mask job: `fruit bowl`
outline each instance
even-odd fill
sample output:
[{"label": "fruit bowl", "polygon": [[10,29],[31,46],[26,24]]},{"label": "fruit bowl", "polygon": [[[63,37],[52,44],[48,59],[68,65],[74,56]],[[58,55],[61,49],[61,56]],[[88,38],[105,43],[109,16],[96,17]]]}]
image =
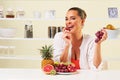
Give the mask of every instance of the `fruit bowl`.
[{"label": "fruit bowl", "polygon": [[120,32],[120,29],[110,30],[111,29],[106,29],[108,37],[108,39],[116,39],[118,36]]},{"label": "fruit bowl", "polygon": [[54,65],[55,71],[56,69],[57,74],[74,74],[78,71],[77,70],[74,64],[72,63],[65,63],[61,62],[59,63],[55,63]]}]

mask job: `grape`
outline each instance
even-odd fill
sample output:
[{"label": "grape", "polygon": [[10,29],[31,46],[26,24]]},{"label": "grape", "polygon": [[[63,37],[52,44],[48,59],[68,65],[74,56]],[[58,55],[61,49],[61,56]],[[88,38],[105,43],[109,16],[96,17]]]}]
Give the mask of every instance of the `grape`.
[{"label": "grape", "polygon": [[62,69],[60,69],[60,72],[64,72],[64,70]]},{"label": "grape", "polygon": [[100,31],[99,31],[94,34],[98,37],[100,35]]},{"label": "grape", "polygon": [[56,65],[55,68],[56,72],[60,71],[59,70],[59,69]]},{"label": "grape", "polygon": [[100,41],[101,40],[104,33],[101,31],[97,31],[95,34],[97,38],[95,40],[96,43]]},{"label": "grape", "polygon": [[100,39],[98,38],[96,38],[95,40],[96,44]]},{"label": "grape", "polygon": [[103,36],[104,33],[101,31],[100,32],[100,36]]},{"label": "grape", "polygon": [[69,72],[68,69],[65,69],[65,72]]},{"label": "grape", "polygon": [[66,69],[66,66],[63,66],[62,69]]}]

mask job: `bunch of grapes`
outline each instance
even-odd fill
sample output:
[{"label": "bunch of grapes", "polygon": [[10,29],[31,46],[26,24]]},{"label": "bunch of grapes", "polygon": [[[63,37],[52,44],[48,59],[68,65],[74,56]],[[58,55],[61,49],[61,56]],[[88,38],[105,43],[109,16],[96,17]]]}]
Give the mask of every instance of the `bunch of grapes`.
[{"label": "bunch of grapes", "polygon": [[104,33],[101,31],[97,31],[95,34],[97,38],[95,40],[96,43],[100,41],[101,40]]},{"label": "bunch of grapes", "polygon": [[58,63],[60,64],[55,64],[54,67],[57,73],[58,72],[75,72],[77,70],[75,66],[76,65],[70,64]]}]

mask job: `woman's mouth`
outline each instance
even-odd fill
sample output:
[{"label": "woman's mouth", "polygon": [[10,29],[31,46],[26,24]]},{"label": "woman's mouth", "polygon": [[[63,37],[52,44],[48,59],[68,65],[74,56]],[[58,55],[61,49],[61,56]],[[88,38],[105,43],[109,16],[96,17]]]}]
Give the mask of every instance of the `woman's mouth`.
[{"label": "woman's mouth", "polygon": [[68,26],[64,29],[71,31],[71,29],[75,26],[71,25],[73,26]]}]

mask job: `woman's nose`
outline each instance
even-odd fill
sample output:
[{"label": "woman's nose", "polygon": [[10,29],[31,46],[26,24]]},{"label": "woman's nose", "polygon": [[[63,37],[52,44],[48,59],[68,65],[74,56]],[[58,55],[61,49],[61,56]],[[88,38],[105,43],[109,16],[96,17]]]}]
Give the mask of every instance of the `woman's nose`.
[{"label": "woman's nose", "polygon": [[68,19],[67,24],[71,24],[71,21],[69,20]]}]

